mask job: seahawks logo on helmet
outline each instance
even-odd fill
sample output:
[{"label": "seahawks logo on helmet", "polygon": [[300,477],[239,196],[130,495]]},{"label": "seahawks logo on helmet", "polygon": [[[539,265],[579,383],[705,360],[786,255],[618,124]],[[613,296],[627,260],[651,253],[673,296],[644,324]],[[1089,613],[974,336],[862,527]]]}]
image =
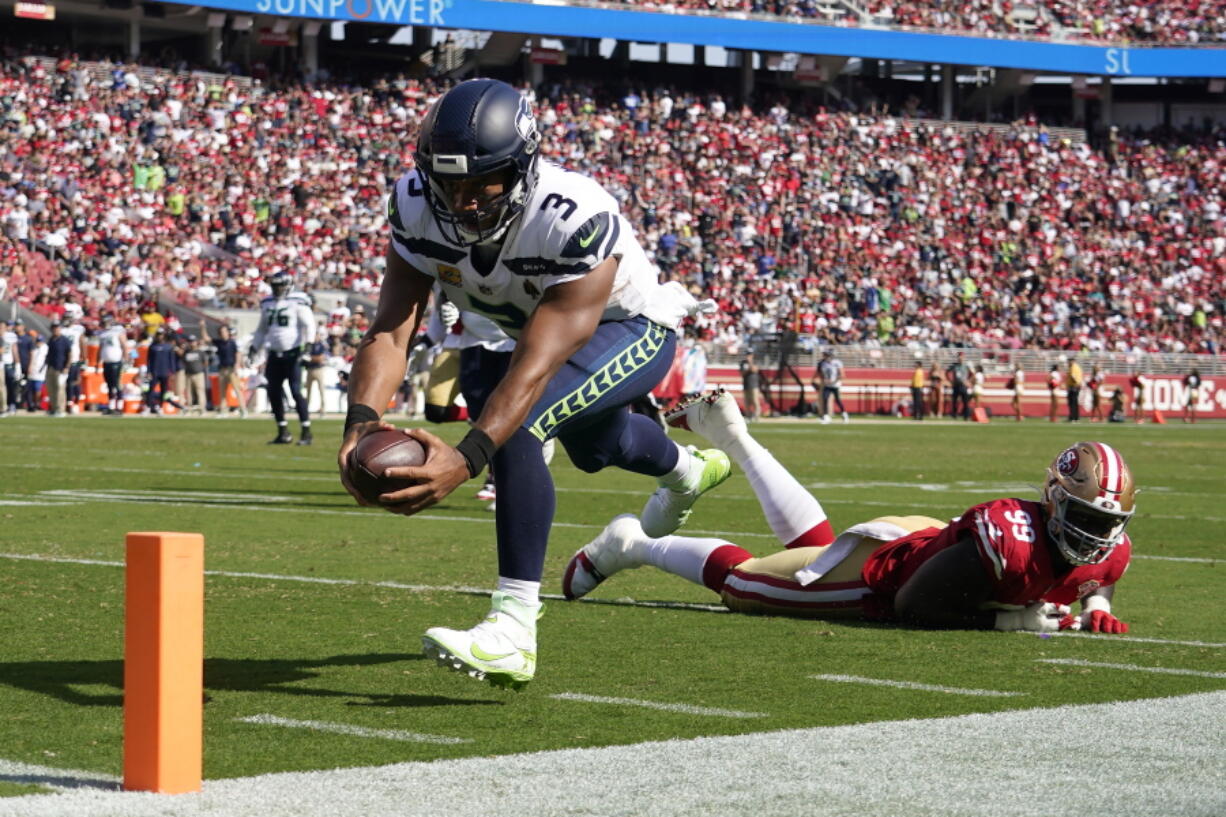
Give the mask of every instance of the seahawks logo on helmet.
[{"label": "seahawks logo on helmet", "polygon": [[528,100],[508,84],[492,79],[473,79],[455,86],[436,102],[423,121],[414,158],[418,171],[425,179],[422,192],[439,229],[451,244],[463,246],[499,241],[522,212],[536,185],[540,135]]},{"label": "seahawks logo on helmet", "polygon": [[288,294],[292,287],[293,283],[292,277],[288,272],[282,271],[278,271],[269,277],[268,282],[274,296],[279,298]]},{"label": "seahawks logo on helmet", "polygon": [[527,99],[521,96],[520,108],[516,115],[515,126],[520,137],[524,142],[524,151],[530,154],[535,153],[539,146],[540,136],[536,126],[535,118],[532,112],[531,107]]}]

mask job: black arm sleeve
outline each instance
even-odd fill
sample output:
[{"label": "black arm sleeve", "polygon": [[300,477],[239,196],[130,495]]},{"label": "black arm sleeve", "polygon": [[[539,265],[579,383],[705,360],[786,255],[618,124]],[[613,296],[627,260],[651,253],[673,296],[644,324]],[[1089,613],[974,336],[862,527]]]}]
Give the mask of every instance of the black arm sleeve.
[{"label": "black arm sleeve", "polygon": [[993,629],[995,622],[995,612],[978,609],[990,597],[991,589],[988,576],[977,554],[975,544],[969,536],[964,536],[954,545],[936,554],[921,566],[899,590],[895,599],[895,612],[904,623],[926,628]]}]

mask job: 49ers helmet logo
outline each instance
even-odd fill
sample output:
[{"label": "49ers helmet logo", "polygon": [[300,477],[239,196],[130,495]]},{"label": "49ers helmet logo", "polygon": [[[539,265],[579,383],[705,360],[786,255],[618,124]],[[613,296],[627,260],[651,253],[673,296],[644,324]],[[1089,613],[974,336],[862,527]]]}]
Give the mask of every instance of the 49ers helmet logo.
[{"label": "49ers helmet logo", "polygon": [[1056,464],[1058,472],[1064,476],[1071,476],[1076,473],[1079,467],[1079,456],[1075,448],[1068,448],[1059,457]]}]

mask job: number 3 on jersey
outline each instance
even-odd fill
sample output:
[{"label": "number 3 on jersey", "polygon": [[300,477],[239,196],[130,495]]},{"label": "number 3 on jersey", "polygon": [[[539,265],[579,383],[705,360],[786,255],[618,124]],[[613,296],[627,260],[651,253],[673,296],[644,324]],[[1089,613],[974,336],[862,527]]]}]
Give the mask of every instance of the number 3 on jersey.
[{"label": "number 3 on jersey", "polygon": [[1011,533],[1014,538],[1020,541],[1030,543],[1035,542],[1035,533],[1031,516],[1025,510],[1017,509],[1003,513],[1004,519],[1011,524]]}]

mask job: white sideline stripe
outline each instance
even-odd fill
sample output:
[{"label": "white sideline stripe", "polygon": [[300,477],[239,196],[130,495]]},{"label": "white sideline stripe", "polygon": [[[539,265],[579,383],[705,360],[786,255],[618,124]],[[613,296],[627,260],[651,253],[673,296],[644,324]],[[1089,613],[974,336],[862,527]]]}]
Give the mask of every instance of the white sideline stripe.
[{"label": "white sideline stripe", "polygon": [[253,724],[306,729],[323,732],[368,738],[377,738],[398,741],[449,745],[471,743],[472,739],[417,733],[403,730],[370,728],[338,723],[290,719],[268,714],[258,714],[234,719],[239,722]]},{"label": "white sideline stripe", "polygon": [[1137,665],[1087,661],[1080,659],[1070,659],[1052,658],[1050,659],[1035,659],[1036,662],[1052,664],[1112,669],[1159,674],[1177,675],[1199,677],[1215,679],[1226,679],[1226,672],[1216,672],[1195,670],[1179,668],[1151,667]]},{"label": "white sideline stripe", "polygon": [[1024,696],[1028,693],[1005,691],[961,688],[926,684],[915,682],[878,679],[859,676],[832,674],[817,674],[810,677],[818,680],[889,687],[913,690],[972,696],[993,697],[1015,697]]},{"label": "white sideline stripe", "polygon": [[[202,793],[172,796],[130,792],[81,791],[0,799],[0,817],[330,817],[365,814],[405,817],[485,817],[491,814],[523,814],[538,817],[597,814],[603,817],[828,817],[871,814],[875,817],[1048,817],[1072,813],[1084,817],[1219,817],[1226,812],[1226,759],[1220,748],[1226,690],[1178,697],[966,715],[951,718],[880,722],[590,748],[561,750],[205,781]],[[1109,735],[1094,746],[1095,767],[1111,774],[1092,774],[1070,757],[1089,735]]]},{"label": "white sideline stripe", "polygon": [[578,693],[566,692],[549,695],[553,699],[580,702],[642,707],[656,710],[695,715],[743,719],[767,717],[766,713],[751,712],[669,703],[663,703],[629,698],[598,696]]}]

